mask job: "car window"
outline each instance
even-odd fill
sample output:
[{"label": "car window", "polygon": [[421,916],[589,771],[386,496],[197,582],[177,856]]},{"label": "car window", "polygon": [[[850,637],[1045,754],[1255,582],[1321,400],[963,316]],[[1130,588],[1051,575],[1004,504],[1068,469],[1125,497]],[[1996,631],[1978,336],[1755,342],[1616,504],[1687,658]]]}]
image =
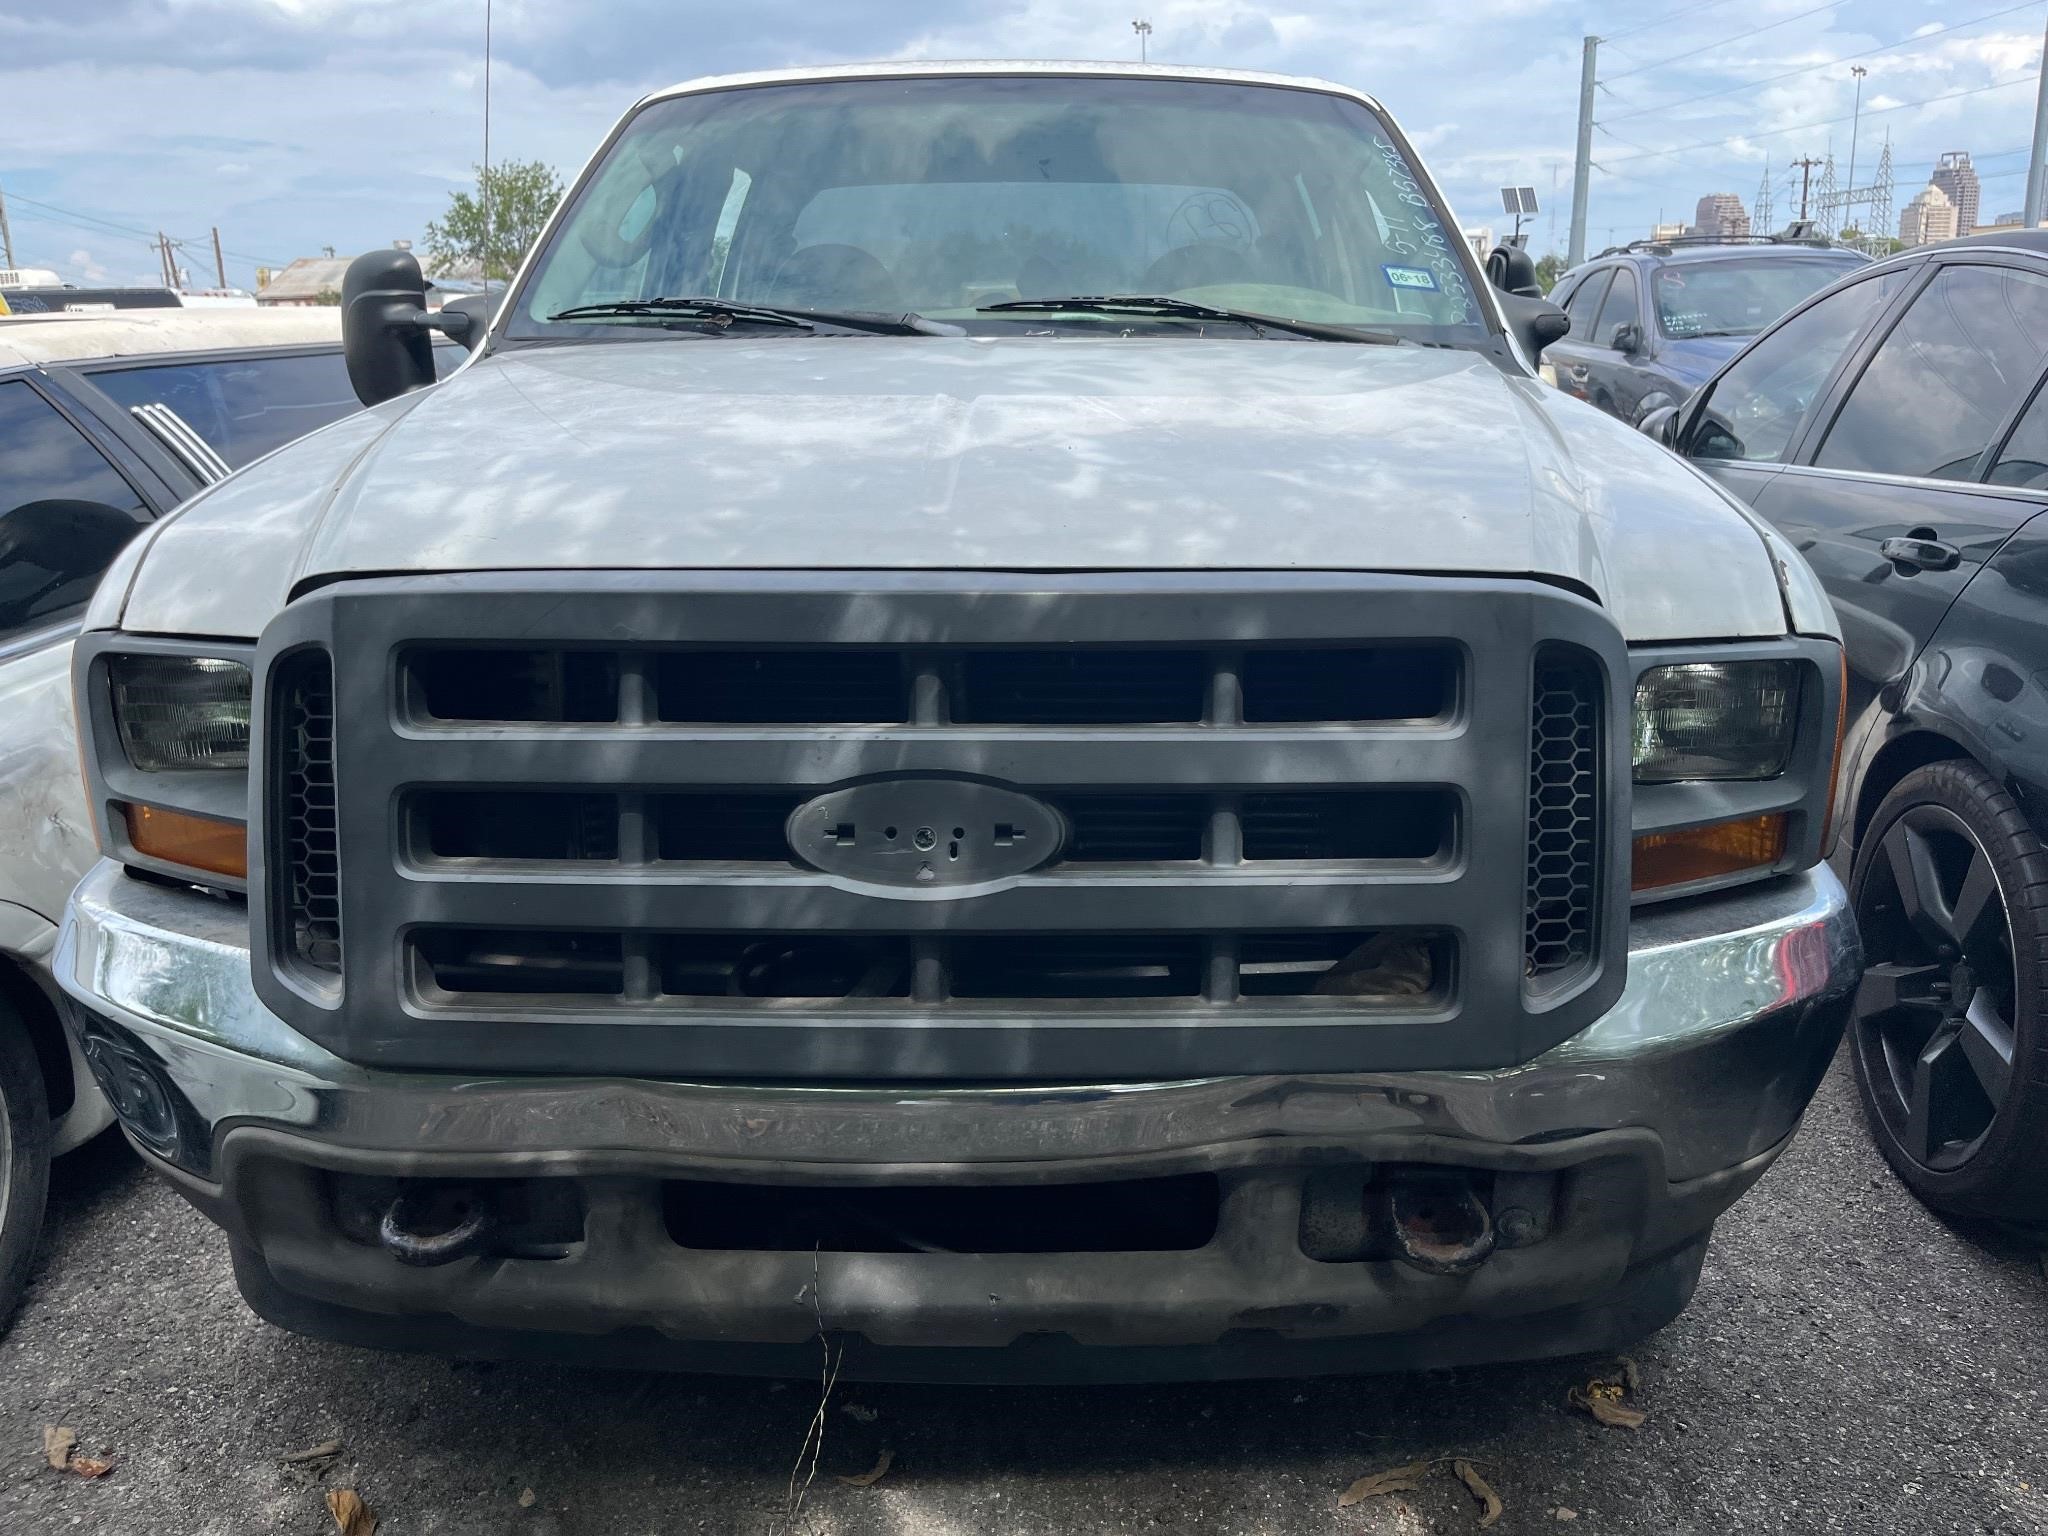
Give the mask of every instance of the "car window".
[{"label": "car window", "polygon": [[1872,357],[1836,418],[1815,461],[1820,467],[1942,479],[1976,479],[1976,464],[2000,426],[2038,376],[2048,350],[2048,279],[2026,271],[1990,266],[1945,267],[1917,297]]},{"label": "car window", "polygon": [[1693,459],[1780,462],[1799,425],[1844,352],[1904,281],[1903,270],[1896,270],[1827,295],[1759,340],[1710,386],[1710,392],[1692,426],[1684,451]]},{"label": "car window", "polygon": [[1705,336],[1745,336],[1759,332],[1814,293],[1865,263],[1856,260],[1779,257],[1684,262],[1660,269],[1651,286],[1661,330],[1674,340]]},{"label": "car window", "polygon": [[1590,340],[1593,334],[1595,321],[1600,311],[1602,297],[1609,285],[1610,270],[1594,271],[1582,280],[1569,298],[1564,307],[1572,321],[1571,338],[1577,340]]},{"label": "car window", "polygon": [[238,468],[300,436],[362,408],[348,380],[343,357],[338,351],[313,354],[277,354],[127,367],[94,372],[91,381],[125,408],[156,403],[167,405],[204,438],[231,467]]},{"label": "car window", "polygon": [[149,510],[140,496],[83,434],[24,381],[0,382],[0,643],[29,630],[55,623],[83,608],[110,561],[142,527]]},{"label": "car window", "polygon": [[1988,479],[1990,484],[2031,488],[2048,487],[2048,386],[2038,390],[2003,447]]},{"label": "car window", "polygon": [[1622,326],[1635,325],[1638,320],[1638,280],[1632,268],[1618,268],[1599,313],[1593,338],[1596,345],[1611,347],[1616,346],[1616,337]]}]

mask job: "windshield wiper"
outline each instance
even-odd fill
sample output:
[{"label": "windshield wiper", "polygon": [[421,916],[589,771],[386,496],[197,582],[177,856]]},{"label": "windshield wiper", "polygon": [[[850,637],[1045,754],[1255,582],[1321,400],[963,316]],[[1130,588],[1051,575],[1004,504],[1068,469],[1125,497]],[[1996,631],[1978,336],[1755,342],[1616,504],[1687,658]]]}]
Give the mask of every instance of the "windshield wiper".
[{"label": "windshield wiper", "polygon": [[1689,332],[1677,339],[1695,339],[1703,337],[1745,337],[1757,334],[1757,328],[1727,328],[1725,329],[1705,329]]},{"label": "windshield wiper", "polygon": [[1070,297],[1021,299],[980,306],[980,313],[1022,312],[1027,313],[1081,312],[1150,314],[1165,318],[1205,319],[1244,325],[1261,334],[1269,328],[1315,339],[1350,343],[1401,344],[1403,338],[1392,334],[1339,325],[1293,320],[1256,312],[1221,307],[1168,296],[1128,295],[1078,295]]},{"label": "windshield wiper", "polygon": [[552,321],[653,316],[689,322],[696,321],[721,328],[737,323],[769,324],[808,331],[824,325],[876,334],[951,336],[965,334],[960,328],[941,325],[909,311],[898,314],[760,305],[709,297],[657,296],[574,306],[547,317]]}]

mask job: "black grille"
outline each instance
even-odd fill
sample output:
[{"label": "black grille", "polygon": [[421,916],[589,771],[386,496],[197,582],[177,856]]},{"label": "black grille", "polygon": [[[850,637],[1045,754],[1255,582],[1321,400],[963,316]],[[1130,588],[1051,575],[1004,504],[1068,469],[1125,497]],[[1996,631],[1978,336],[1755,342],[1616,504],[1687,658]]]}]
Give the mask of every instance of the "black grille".
[{"label": "black grille", "polygon": [[1175,999],[1229,1002],[1235,999],[1329,997],[1360,1007],[1412,1007],[1443,998],[1450,979],[1451,940],[1443,934],[1330,930],[1217,936],[1102,932],[921,936],[896,934],[714,933],[677,934],[438,928],[412,934],[416,990],[431,1004],[494,996],[574,1000],[627,998],[660,1007],[776,1005],[809,1000],[857,1004]]},{"label": "black grille", "polygon": [[[1051,791],[1042,796],[1065,816],[1068,838],[1054,863],[1203,864],[1226,868],[1233,861],[1211,833],[1220,817],[1226,841],[1237,836],[1241,860],[1337,863],[1429,860],[1449,850],[1454,840],[1454,796],[1442,790],[1329,791],[1247,795],[1184,793],[1103,794]],[[653,862],[793,865],[786,823],[805,797],[787,793],[716,792],[619,795],[584,791],[469,790],[419,792],[410,799],[413,856],[423,861],[614,862],[631,837],[621,835],[622,818],[645,816],[653,831]]]},{"label": "black grille", "polygon": [[644,677],[651,701],[639,719],[675,724],[741,726],[875,724],[1035,726],[1358,723],[1432,720],[1448,715],[1456,703],[1459,665],[1456,649],[1440,643],[1381,646],[1249,647],[1241,652],[1101,646],[833,648],[550,650],[504,647],[414,647],[406,653],[406,698],[415,717],[445,722],[600,723],[635,719],[632,705],[622,706],[622,687]]},{"label": "black grille", "polygon": [[[343,581],[304,595],[270,624],[260,649],[272,784],[255,976],[267,1005],[342,1058],[383,1068],[835,1081],[1140,1081],[1229,1073],[1491,1069],[1528,1059],[1611,1006],[1625,978],[1609,822],[1627,815],[1610,692],[1629,661],[1610,619],[1579,599],[1527,581],[1292,573],[504,573]],[[789,839],[790,819],[829,795],[878,838]],[[350,847],[345,887],[334,865],[335,806]],[[1001,830],[1014,816],[1035,829],[1023,847]]]},{"label": "black grille", "polygon": [[1564,984],[1589,964],[1594,951],[1600,812],[1600,674],[1589,657],[1568,647],[1547,646],[1538,652],[1534,672],[1528,801],[1530,822],[1525,930],[1525,966],[1531,984],[1541,992]]},{"label": "black grille", "polygon": [[331,664],[324,653],[302,652],[287,658],[280,670],[276,696],[282,722],[280,800],[287,868],[286,915],[291,952],[300,964],[320,972],[338,974],[343,960],[334,761],[334,712]]}]

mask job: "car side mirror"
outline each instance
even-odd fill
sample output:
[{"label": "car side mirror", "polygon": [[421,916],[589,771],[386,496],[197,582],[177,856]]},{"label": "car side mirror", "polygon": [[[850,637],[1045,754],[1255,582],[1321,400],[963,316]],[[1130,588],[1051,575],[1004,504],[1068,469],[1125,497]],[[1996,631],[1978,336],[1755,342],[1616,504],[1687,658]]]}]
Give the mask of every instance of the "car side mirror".
[{"label": "car side mirror", "polygon": [[[410,253],[393,248],[370,251],[352,261],[344,276],[342,291],[343,353],[351,385],[364,405],[374,405],[436,382],[429,330],[450,329],[425,311],[425,282],[417,260]],[[470,326],[469,317],[461,317],[465,337]]]},{"label": "car side mirror", "polygon": [[488,331],[502,295],[502,291],[460,295],[447,301],[432,319],[443,333],[473,353],[477,350]]},{"label": "car side mirror", "polygon": [[1676,436],[1680,411],[1677,405],[1665,405],[1654,409],[1644,414],[1637,423],[1640,431],[1668,448],[1676,449]]},{"label": "car side mirror", "polygon": [[1540,297],[1542,292],[1535,263],[1526,250],[1514,245],[1502,244],[1496,246],[1485,258],[1486,277],[1492,286],[1503,293],[1527,297]]},{"label": "car side mirror", "polygon": [[1504,293],[1498,298],[1509,329],[1517,338],[1532,361],[1537,360],[1548,345],[1565,337],[1571,329],[1570,317],[1560,308],[1545,298]]},{"label": "car side mirror", "polygon": [[1639,327],[1631,323],[1625,323],[1617,327],[1612,338],[1612,344],[1615,349],[1625,354],[1633,355],[1641,349],[1642,337]]}]

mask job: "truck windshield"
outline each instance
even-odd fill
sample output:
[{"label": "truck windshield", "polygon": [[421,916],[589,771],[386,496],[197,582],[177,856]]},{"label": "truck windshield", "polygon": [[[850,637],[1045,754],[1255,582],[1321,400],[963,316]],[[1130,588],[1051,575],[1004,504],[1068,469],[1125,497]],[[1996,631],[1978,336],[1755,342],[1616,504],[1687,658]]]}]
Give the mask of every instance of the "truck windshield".
[{"label": "truck windshield", "polygon": [[1840,260],[1739,258],[1720,261],[1679,263],[1659,270],[1653,283],[1659,322],[1666,336],[1677,339],[1705,336],[1743,336],[1758,332],[1812,294],[1865,262],[1848,256]]},{"label": "truck windshield", "polygon": [[[512,337],[623,335],[654,326],[732,335],[743,325],[708,323],[630,301],[695,297],[818,312],[916,314],[985,335],[1072,330],[1246,336],[1248,327],[1191,314],[1045,309],[989,313],[986,306],[1019,300],[1141,295],[1439,343],[1483,345],[1490,337],[1461,238],[1385,123],[1361,103],[1325,92],[1235,83],[1057,75],[854,79],[713,90],[656,101],[634,115],[580,186],[538,260],[508,325]],[[807,334],[763,325],[748,336]],[[587,306],[617,304],[620,312],[593,316]]]}]

